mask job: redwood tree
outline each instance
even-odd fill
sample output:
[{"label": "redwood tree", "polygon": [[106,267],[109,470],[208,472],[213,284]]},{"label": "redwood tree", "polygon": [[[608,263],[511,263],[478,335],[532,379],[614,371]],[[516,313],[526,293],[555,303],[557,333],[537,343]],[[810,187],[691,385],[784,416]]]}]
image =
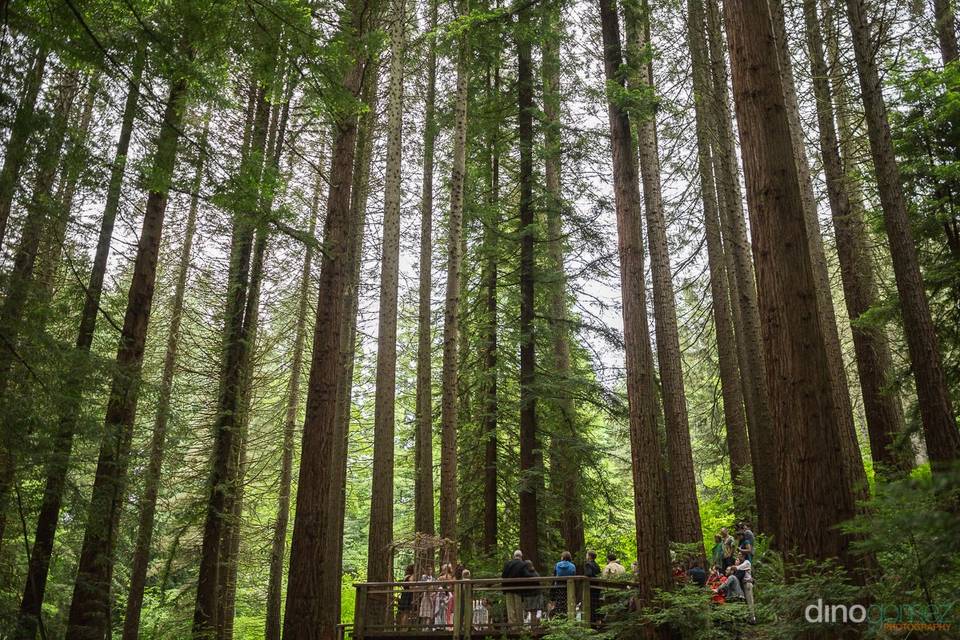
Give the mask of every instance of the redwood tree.
[{"label": "redwood tree", "polygon": [[628,62],[632,68],[632,82],[638,90],[643,90],[650,101],[651,113],[636,113],[639,148],[638,155],[646,220],[652,279],[654,320],[661,390],[664,411],[670,480],[668,505],[670,520],[671,540],[688,544],[703,544],[683,378],[681,354],[665,215],[661,189],[655,110],[652,105],[656,90],[653,82],[649,26],[649,9],[646,0],[642,0],[636,8],[628,2],[624,10]]},{"label": "redwood tree", "polygon": [[534,325],[535,283],[533,176],[533,73],[529,10],[523,8],[518,15],[516,42],[518,65],[517,73],[519,172],[520,300],[519,330],[520,334],[520,414],[519,418],[520,460],[519,516],[520,524],[519,542],[525,558],[540,566],[539,551],[539,489],[543,481],[542,456],[539,442],[535,385],[536,367]]},{"label": "redwood tree", "polygon": [[[352,269],[349,261],[351,229],[357,222],[352,216],[350,198],[357,139],[357,113],[352,101],[337,112],[331,149],[330,187],[327,202],[323,239],[324,249],[319,281],[319,291],[302,447],[294,527],[291,549],[283,637],[288,640],[310,639],[335,640],[340,609],[331,599],[321,598],[320,594],[334,594],[338,604],[341,573],[339,562],[319,561],[335,551],[329,547],[338,511],[336,497],[342,490],[334,460],[343,444],[337,438],[336,418],[342,371],[340,366],[341,342],[347,310],[345,296]],[[356,100],[359,96],[365,71],[369,71],[370,60],[363,44],[377,9],[376,0],[350,0],[341,20],[337,37],[357,56],[344,67],[340,83],[345,94]]]},{"label": "redwood tree", "polygon": [[[299,411],[303,356],[308,312],[313,253],[313,244],[306,244],[305,252],[297,298],[298,302],[285,411],[283,421],[281,467],[279,482],[277,515],[274,523],[270,559],[270,568],[267,592],[267,607],[264,640],[280,640],[281,633],[282,584],[287,532],[289,522],[291,482],[292,478],[295,429]],[[308,232],[310,238],[314,238],[321,194],[321,173],[318,172],[314,187]]]},{"label": "redwood tree", "polygon": [[198,149],[194,167],[194,176],[191,186],[191,197],[177,269],[176,283],[172,298],[166,345],[145,481],[144,492],[141,500],[136,542],[132,561],[129,592],[123,626],[123,640],[138,640],[141,613],[154,530],[156,507],[160,486],[171,400],[178,359],[180,339],[180,330],[184,309],[184,300],[196,227],[207,148],[210,112],[204,117],[204,127],[198,143]]},{"label": "redwood tree", "polygon": [[817,111],[820,151],[824,169],[847,310],[850,321],[872,457],[876,467],[896,471],[909,469],[909,460],[894,448],[895,440],[901,436],[905,425],[899,398],[891,388],[893,380],[893,364],[889,345],[883,327],[872,326],[861,317],[876,304],[878,293],[874,276],[875,266],[866,242],[868,236],[860,202],[851,193],[852,185],[843,168],[835,121],[834,104],[820,30],[820,20],[815,0],[804,0],[805,33]]},{"label": "redwood tree", "polygon": [[[44,598],[49,568],[72,451],[74,434],[82,400],[81,385],[83,374],[83,364],[79,362],[65,373],[64,387],[77,390],[61,414],[58,425],[52,460],[48,464],[42,504],[37,519],[37,526],[21,603],[18,633],[20,638],[32,640],[35,636]],[[88,354],[92,345],[111,245],[114,225],[119,208],[120,197],[128,152],[139,99],[140,84],[145,60],[145,49],[141,49],[133,61],[115,154],[111,170],[92,268],[85,293],[75,346],[78,357]]]},{"label": "redwood tree", "polygon": [[[146,336],[152,305],[158,256],[171,178],[177,155],[188,88],[187,78],[182,76],[172,83],[165,105],[150,178],[150,190],[146,204],[116,361],[116,368],[105,416],[105,426],[71,604],[66,636],[70,640],[101,640],[108,631],[111,580],[115,558],[116,536],[122,506],[126,501],[126,476],[137,405]],[[188,47],[181,46],[180,51],[189,51]]]},{"label": "redwood tree", "polygon": [[[415,512],[414,521],[416,531],[431,534],[435,528],[433,461],[432,325],[431,319],[433,238],[432,232],[433,214],[433,192],[434,154],[437,131],[435,116],[437,61],[436,42],[435,37],[429,37],[426,65],[426,88],[424,112],[423,165],[421,204],[421,227],[419,269],[418,332],[416,385],[415,490]],[[436,29],[438,9],[436,0],[429,0],[429,29],[431,33]]]},{"label": "redwood tree", "polygon": [[718,0],[706,0],[707,20],[706,38],[710,55],[712,88],[712,108],[706,111],[712,115],[712,148],[722,232],[731,296],[731,315],[734,323],[748,430],[757,507],[759,530],[775,536],[778,518],[777,469],[775,458],[774,428],[769,390],[769,379],[764,354],[755,273],[746,227],[729,99],[727,67]]},{"label": "redwood tree", "polygon": [[735,328],[731,311],[730,287],[726,268],[712,155],[709,111],[711,84],[708,50],[703,37],[706,15],[702,0],[688,0],[687,38],[691,56],[698,162],[711,292],[727,446],[734,494],[734,509],[738,517],[747,517],[747,508],[743,501],[754,489],[743,477],[750,464],[750,452],[744,410],[740,371],[738,367]]},{"label": "redwood tree", "polygon": [[[403,70],[406,21],[406,0],[392,0],[390,7],[390,57],[387,115],[387,139],[378,327],[374,425],[374,442],[370,521],[368,538],[367,579],[372,582],[388,582],[392,580],[394,483],[397,340],[397,319],[400,248],[403,80]],[[374,621],[385,621],[390,606],[381,600],[379,611],[370,611]]]},{"label": "redwood tree", "polygon": [[891,139],[886,103],[882,93],[879,71],[875,57],[875,46],[864,0],[847,0],[846,4],[871,151],[900,304],[905,335],[916,385],[919,409],[929,458],[935,468],[941,468],[960,458],[960,434],[953,411],[947,379],[920,268],[900,172]]},{"label": "redwood tree", "polygon": [[570,338],[567,296],[567,282],[564,266],[564,245],[563,214],[565,206],[562,190],[561,62],[559,36],[562,31],[559,7],[546,5],[542,15],[544,37],[541,44],[543,87],[544,176],[547,249],[550,271],[548,286],[548,315],[552,352],[551,362],[557,381],[553,396],[560,423],[550,439],[550,475],[552,492],[559,501],[559,527],[564,546],[577,558],[585,548],[580,475],[576,454],[579,427],[570,384],[571,371]]},{"label": "redwood tree", "polygon": [[[469,33],[465,30],[459,34],[457,47],[456,86],[454,113],[453,153],[450,183],[450,207],[448,221],[446,288],[444,310],[441,409],[440,535],[450,540],[457,540],[457,417],[458,368],[459,364],[458,351],[462,254],[461,241],[463,230],[464,185],[466,170],[466,139],[470,50]],[[469,10],[469,0],[458,0],[458,14],[464,16]]]},{"label": "redwood tree", "polygon": [[[612,150],[612,158],[623,308],[627,397],[628,401],[637,546],[637,578],[640,584],[639,595],[642,603],[650,602],[656,588],[666,588],[669,581],[669,543],[667,533],[666,491],[657,430],[658,414],[652,356],[647,320],[641,221],[642,210],[637,169],[636,148],[632,141],[629,114],[613,91],[608,91],[607,98]],[[616,0],[599,0],[605,75],[609,86],[621,92],[626,86],[622,72],[623,60]]]},{"label": "redwood tree", "polygon": [[[0,308],[0,339],[5,347],[0,350],[0,403],[10,405],[9,389],[23,331],[28,299],[35,281],[35,267],[42,237],[54,217],[53,204],[53,190],[68,128],[69,118],[79,87],[80,77],[78,71],[62,70],[54,88],[51,118],[37,157],[31,196],[27,205],[6,286],[6,296]],[[8,499],[14,482],[18,458],[15,452],[19,435],[14,421],[8,417],[0,427],[0,545],[4,537]],[[15,407],[7,406],[8,416],[14,415]]]},{"label": "redwood tree", "polygon": [[780,508],[778,532],[780,549],[814,559],[840,558],[853,568],[846,537],[836,531],[835,526],[855,515],[854,493],[844,466],[839,420],[822,323],[817,306],[815,277],[801,196],[801,188],[777,59],[777,45],[766,0],[747,0],[724,3],[736,110],[743,159],[761,315],[765,327],[764,344],[775,430]]}]

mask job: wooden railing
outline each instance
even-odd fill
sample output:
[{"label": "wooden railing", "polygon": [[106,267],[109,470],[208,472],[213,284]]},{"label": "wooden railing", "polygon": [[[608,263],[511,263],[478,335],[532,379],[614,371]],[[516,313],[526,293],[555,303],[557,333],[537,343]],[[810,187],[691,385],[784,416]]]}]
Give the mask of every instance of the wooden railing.
[{"label": "wooden railing", "polygon": [[534,635],[547,618],[563,617],[590,626],[597,626],[599,618],[596,610],[603,602],[605,591],[636,589],[636,583],[582,577],[548,577],[502,579],[481,579],[448,581],[357,583],[354,623],[349,635],[355,640],[373,637],[395,637],[432,635],[455,638],[485,637],[524,633]]}]

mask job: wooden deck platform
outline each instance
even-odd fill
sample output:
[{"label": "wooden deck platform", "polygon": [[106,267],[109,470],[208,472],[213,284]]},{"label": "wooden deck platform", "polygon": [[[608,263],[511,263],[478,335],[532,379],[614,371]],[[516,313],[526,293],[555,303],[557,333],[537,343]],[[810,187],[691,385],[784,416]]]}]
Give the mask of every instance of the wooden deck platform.
[{"label": "wooden deck platform", "polygon": [[[353,625],[342,625],[340,637],[344,640],[428,640],[439,639],[470,640],[536,638],[546,634],[546,630],[539,621],[508,622],[506,610],[507,593],[519,596],[542,595],[543,608],[538,616],[563,617],[591,627],[591,608],[596,606],[603,592],[631,590],[639,586],[632,582],[586,578],[582,576],[560,577],[545,577],[504,580],[486,579],[412,582],[358,583]],[[435,613],[430,616],[419,616],[427,610]]]}]

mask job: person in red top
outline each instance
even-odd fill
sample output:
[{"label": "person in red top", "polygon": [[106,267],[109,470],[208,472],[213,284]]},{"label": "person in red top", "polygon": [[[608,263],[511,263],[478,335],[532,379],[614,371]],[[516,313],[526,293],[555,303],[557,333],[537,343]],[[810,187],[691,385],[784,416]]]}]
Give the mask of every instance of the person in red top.
[{"label": "person in red top", "polygon": [[713,566],[707,580],[707,586],[712,592],[711,601],[720,604],[724,604],[726,600],[724,593],[720,592],[719,589],[725,581],[724,577],[717,566]]},{"label": "person in red top", "polygon": [[672,571],[672,576],[675,583],[680,584],[685,582],[687,577],[684,569],[681,564],[675,564]]}]

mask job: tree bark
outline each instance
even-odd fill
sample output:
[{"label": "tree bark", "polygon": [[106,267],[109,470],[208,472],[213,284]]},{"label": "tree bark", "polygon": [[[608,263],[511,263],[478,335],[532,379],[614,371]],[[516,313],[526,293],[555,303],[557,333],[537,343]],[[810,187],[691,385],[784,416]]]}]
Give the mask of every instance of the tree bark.
[{"label": "tree bark", "polygon": [[[493,123],[486,140],[489,183],[487,204],[490,215],[484,226],[482,258],[483,268],[481,279],[483,290],[484,321],[482,355],[483,387],[482,432],[485,446],[484,451],[483,533],[482,544],[483,551],[490,557],[496,552],[499,526],[498,515],[498,377],[497,373],[498,359],[498,307],[497,303],[500,208],[500,151],[498,146],[500,129],[498,121]],[[496,65],[492,72],[488,67],[486,81],[487,100],[492,103],[500,94],[500,59],[498,50]]]},{"label": "tree bark", "polygon": [[[272,218],[274,192],[269,186],[279,171],[289,112],[290,97],[294,85],[288,81],[285,99],[275,102],[268,108],[269,120],[266,148],[260,173],[255,216],[252,222],[255,227],[255,239],[249,274],[248,288],[244,304],[242,330],[240,339],[244,347],[241,358],[234,441],[226,479],[225,513],[219,551],[217,634],[218,640],[231,640],[233,636],[242,524],[248,458],[247,453],[252,412],[254,374],[256,366],[256,346],[259,327],[261,290],[270,237],[269,222]],[[282,88],[284,73],[282,62],[276,68],[271,93]],[[259,133],[252,138],[259,144]]]},{"label": "tree bark", "polygon": [[[671,537],[676,542],[702,545],[702,536],[683,379],[681,355],[665,216],[662,200],[655,109],[652,113],[637,114],[638,157],[647,227],[653,290],[655,332],[667,439],[670,496],[668,501]],[[625,6],[624,17],[627,40],[627,59],[633,70],[631,83],[652,98],[656,92],[652,75],[652,62],[642,63],[650,58],[649,8],[646,0],[642,0],[637,8]]]},{"label": "tree bark", "polygon": [[710,119],[706,112],[710,107],[711,82],[708,51],[703,37],[706,15],[702,0],[688,0],[688,44],[691,54],[698,161],[711,292],[725,424],[726,439],[733,488],[734,510],[738,518],[748,518],[751,508],[753,486],[742,476],[750,465],[750,454],[737,353],[737,346],[731,308],[730,290],[724,257],[724,250],[717,198],[709,127]]},{"label": "tree bark", "polygon": [[[470,45],[468,33],[464,31],[460,34],[457,49],[457,74],[454,110],[454,132],[450,187],[451,201],[448,222],[446,291],[445,296],[442,372],[441,417],[440,535],[450,540],[457,541],[457,439],[458,405],[457,401],[458,379],[458,345],[460,302],[461,238],[463,230],[464,187],[466,168],[466,138]],[[466,15],[469,9],[469,0],[458,0],[458,15]]]},{"label": "tree bark", "polygon": [[20,175],[30,147],[27,142],[34,129],[34,114],[36,103],[42,83],[49,51],[45,45],[41,45],[34,56],[30,70],[24,79],[22,93],[14,118],[9,139],[5,148],[5,155],[2,169],[0,169],[0,246],[4,239],[10,212],[19,183]]},{"label": "tree bark", "polygon": [[[657,424],[658,412],[644,288],[643,242],[641,221],[642,211],[636,162],[636,148],[632,141],[628,112],[609,94],[607,100],[611,137],[615,203],[616,207],[623,307],[627,394],[628,399],[637,548],[637,579],[640,583],[639,598],[642,604],[650,603],[656,588],[667,588],[669,580],[669,544],[667,532],[666,491],[664,485]],[[617,8],[614,0],[599,0],[605,74],[608,83],[622,90],[626,84],[620,70],[623,62]]]},{"label": "tree bark", "polygon": [[563,213],[565,205],[562,192],[561,103],[559,36],[562,28],[559,9],[545,6],[543,15],[542,64],[545,204],[548,259],[552,273],[548,287],[549,323],[551,334],[552,364],[557,383],[554,402],[560,419],[559,432],[551,435],[550,453],[551,487],[560,500],[559,529],[565,548],[578,558],[585,549],[581,496],[578,489],[580,476],[575,443],[579,436],[576,410],[569,387],[571,374],[567,293],[567,282],[564,269]]},{"label": "tree bark", "polygon": [[261,221],[258,225],[255,245],[251,262],[249,289],[245,305],[244,317],[243,340],[246,346],[241,371],[241,388],[238,402],[239,414],[230,471],[227,481],[227,497],[225,503],[225,516],[220,547],[220,563],[218,593],[217,640],[229,640],[233,638],[239,555],[247,462],[247,450],[249,439],[249,425],[252,400],[252,383],[259,319],[260,294],[269,236],[266,226]]},{"label": "tree bark", "polygon": [[[224,535],[230,511],[229,499],[232,478],[235,474],[239,441],[242,387],[247,350],[249,346],[244,338],[245,312],[251,280],[251,255],[253,251],[255,225],[252,219],[257,206],[256,202],[243,204],[254,211],[235,212],[232,232],[223,329],[223,351],[210,473],[192,632],[194,639],[207,639],[217,634],[222,580],[220,576]],[[251,184],[259,184],[263,170],[269,124],[270,108],[266,99],[266,89],[261,85],[257,91],[250,147],[242,156],[241,171]]]},{"label": "tree bark", "polygon": [[[340,365],[344,373],[339,385],[336,419],[338,448],[335,463],[336,490],[333,495],[334,526],[329,531],[330,558],[342,576],[343,539],[345,519],[345,499],[347,476],[347,459],[349,448],[349,435],[352,419],[352,398],[357,340],[357,323],[359,304],[359,287],[363,253],[363,236],[367,209],[374,130],[377,120],[378,104],[379,60],[371,60],[371,70],[366,72],[360,100],[368,107],[359,120],[357,148],[354,165],[351,194],[351,215],[355,222],[350,232],[350,252],[348,259],[351,268],[345,301],[348,312],[344,318],[340,348]],[[340,602],[341,582],[329,582],[327,598],[336,609],[336,620],[340,620]]]},{"label": "tree bark", "polygon": [[874,278],[875,265],[865,243],[867,232],[860,207],[853,204],[841,158],[834,114],[834,99],[830,88],[816,0],[804,0],[805,33],[817,110],[820,148],[833,222],[846,306],[850,322],[873,462],[876,469],[884,469],[896,475],[909,470],[909,459],[895,449],[894,444],[905,425],[899,398],[891,389],[893,366],[890,350],[883,328],[863,324],[860,317],[877,303],[877,288]]},{"label": "tree bark", "polygon": [[184,308],[184,297],[190,269],[190,260],[195,231],[206,156],[210,113],[204,117],[204,127],[199,140],[193,180],[191,187],[191,197],[177,269],[177,278],[172,300],[164,361],[159,390],[149,457],[144,483],[144,492],[141,502],[136,542],[131,567],[130,585],[123,627],[123,640],[136,640],[139,636],[139,624],[153,537],[156,505],[159,492],[170,407],[179,351],[180,329]]},{"label": "tree bark", "polygon": [[942,61],[944,66],[959,59],[958,58],[957,25],[954,4],[955,0],[933,0],[934,13],[936,24],[936,30]]},{"label": "tree bark", "polygon": [[[261,289],[270,236],[268,227],[273,207],[273,190],[264,184],[274,179],[279,170],[289,113],[290,95],[293,85],[288,82],[286,99],[272,104],[262,179],[258,200],[258,214],[256,222],[256,238],[250,272],[250,280],[245,304],[242,339],[245,346],[241,368],[238,425],[233,456],[232,472],[228,478],[226,509],[228,514],[222,534],[219,585],[219,605],[217,633],[220,640],[231,640],[233,636],[244,496],[250,421],[252,409],[256,346],[259,325]],[[284,75],[281,64],[275,77],[280,85]]]},{"label": "tree bark", "polygon": [[[403,75],[406,21],[406,0],[391,0],[389,88],[387,110],[387,138],[378,330],[374,422],[373,464],[370,519],[367,560],[367,580],[373,582],[393,581],[393,538],[396,378],[397,344],[397,323],[400,251]],[[373,623],[387,623],[390,602],[383,599],[378,608],[369,611]]]},{"label": "tree bark", "polygon": [[519,427],[520,437],[519,542],[525,558],[541,568],[539,553],[539,487],[543,480],[537,419],[535,333],[534,335],[535,275],[533,189],[533,77],[529,11],[525,9],[518,14],[516,43],[518,64],[517,79],[518,105],[519,187],[519,214],[520,260],[519,268],[520,302],[519,332],[520,336],[520,365],[519,374],[520,404]]},{"label": "tree bark", "polygon": [[[290,512],[290,498],[293,463],[294,439],[299,409],[302,366],[308,310],[313,253],[312,245],[306,244],[298,296],[298,307],[291,361],[291,371],[288,386],[283,431],[281,469],[279,483],[277,516],[274,524],[270,558],[270,568],[267,595],[267,609],[265,629],[265,640],[280,640],[281,630],[282,584],[287,532]],[[318,171],[314,187],[308,234],[310,238],[314,238],[321,194],[322,176]]]},{"label": "tree bark", "polygon": [[110,588],[120,514],[126,499],[126,476],[136,411],[146,336],[153,298],[157,263],[169,188],[175,166],[188,86],[185,78],[174,80],[167,98],[156,149],[150,184],[152,188],[148,195],[117,356],[117,371],[114,376],[105,418],[105,433],[102,442],[70,609],[66,636],[67,640],[100,640],[107,634],[110,608]]},{"label": "tree bark", "polygon": [[[433,247],[432,242],[434,153],[437,130],[435,115],[437,63],[436,40],[431,36],[428,43],[426,75],[426,87],[424,124],[420,254],[419,261],[419,296],[416,395],[415,478],[415,531],[433,535],[435,528],[433,465],[432,336],[431,308]],[[435,31],[438,18],[437,0],[430,0],[429,32]]]},{"label": "tree bark", "polygon": [[707,112],[714,114],[713,130],[713,153],[722,231],[732,303],[731,314],[734,322],[751,454],[751,464],[756,498],[759,530],[777,537],[778,510],[777,467],[775,461],[774,428],[762,336],[754,266],[745,223],[736,149],[732,126],[722,28],[717,0],[707,0],[708,46],[710,51],[713,105]]},{"label": "tree bark", "polygon": [[[345,300],[351,273],[351,234],[359,232],[351,206],[351,189],[357,143],[357,114],[351,109],[336,114],[324,235],[324,249],[320,275],[317,311],[300,466],[296,510],[291,548],[283,635],[286,640],[316,639],[335,640],[339,621],[340,563],[326,560],[338,548],[343,519],[338,519],[338,496],[342,496],[341,478],[335,465],[346,436],[337,427],[337,412],[344,373],[340,365],[343,333],[349,309]],[[370,59],[363,45],[377,11],[377,0],[350,0],[339,31],[346,41],[353,44],[358,55],[341,80],[343,89],[355,98],[359,97],[365,74],[371,71]]]},{"label": "tree bark", "polygon": [[[76,390],[73,401],[62,411],[58,424],[52,458],[47,467],[45,485],[19,615],[17,639],[32,640],[36,635],[43,603],[51,556],[65,487],[82,395],[79,391],[83,385],[84,369],[80,364],[65,373],[64,388]],[[117,214],[127,155],[139,97],[139,90],[145,55],[139,52],[133,64],[121,122],[121,128],[110,176],[94,260],[86,290],[75,346],[78,355],[90,354],[112,239],[113,229]]]},{"label": "tree bark", "polygon": [[791,558],[796,554],[816,560],[838,558],[852,569],[858,562],[849,554],[848,539],[834,528],[855,514],[855,498],[843,455],[842,435],[837,428],[839,418],[821,314],[815,292],[817,284],[809,246],[810,239],[802,203],[801,185],[778,63],[777,43],[766,0],[747,0],[724,3],[736,108],[745,173],[766,356],[774,421],[780,498],[779,545]]},{"label": "tree bark", "polygon": [[940,469],[960,457],[960,435],[954,415],[938,342],[924,286],[902,186],[902,180],[892,144],[886,106],[882,93],[878,67],[874,55],[875,48],[863,0],[846,0],[847,13],[851,30],[870,146],[877,179],[877,184],[901,307],[906,340],[916,383],[919,409],[929,458],[934,469]]},{"label": "tree bark", "polygon": [[786,108],[801,190],[803,208],[815,278],[818,309],[822,316],[821,324],[823,328],[826,347],[839,421],[836,426],[840,431],[843,448],[845,468],[850,475],[850,480],[860,499],[866,499],[869,492],[853,416],[852,406],[843,358],[825,254],[808,160],[806,155],[802,124],[800,120],[794,76],[789,53],[782,0],[769,0],[774,35],[777,42],[777,50]]}]

